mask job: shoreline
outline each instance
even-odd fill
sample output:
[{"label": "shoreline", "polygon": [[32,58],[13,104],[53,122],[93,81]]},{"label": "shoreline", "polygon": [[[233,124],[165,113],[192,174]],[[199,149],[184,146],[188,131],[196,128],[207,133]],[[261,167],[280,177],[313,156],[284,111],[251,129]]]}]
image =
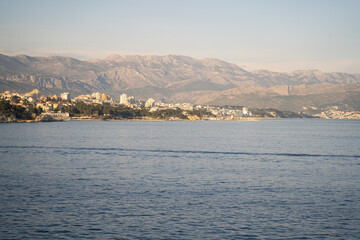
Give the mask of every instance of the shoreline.
[{"label": "shoreline", "polygon": [[130,121],[142,121],[163,122],[167,121],[171,122],[178,121],[185,121],[189,122],[202,121],[254,121],[252,122],[259,121],[265,119],[282,119],[280,118],[259,118],[229,119],[163,119],[145,118],[141,119],[137,118],[133,119],[107,119],[87,118],[71,118],[69,119],[63,119],[59,120],[55,119],[50,121],[27,120],[6,121],[0,122],[1,123],[36,123],[55,122],[59,122],[80,121]]},{"label": "shoreline", "polygon": [[167,119],[145,118],[123,119],[111,119],[89,118],[84,118],[74,117],[76,118],[64,119],[56,119],[45,121],[33,120],[29,120],[1,121],[0,124],[3,123],[32,123],[53,122],[59,122],[80,121],[144,121],[161,122],[170,121],[168,122],[175,121],[185,121],[189,122],[202,121],[237,121],[242,122],[240,121],[251,122],[257,122],[263,120],[270,120],[291,119],[316,119],[337,120],[360,120],[360,119],[341,119],[319,118],[265,118],[257,117],[249,118],[227,119]]}]

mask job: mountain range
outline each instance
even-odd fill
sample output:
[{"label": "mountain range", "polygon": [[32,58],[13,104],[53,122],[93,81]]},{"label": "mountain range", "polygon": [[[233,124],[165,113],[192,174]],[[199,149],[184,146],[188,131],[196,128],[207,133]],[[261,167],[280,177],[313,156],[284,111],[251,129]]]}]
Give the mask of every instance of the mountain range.
[{"label": "mountain range", "polygon": [[318,70],[301,70],[288,73],[283,73],[261,70],[250,72],[236,65],[218,59],[206,58],[201,60],[186,56],[173,55],[159,56],[144,56],[134,55],[126,56],[112,55],[104,59],[99,59],[84,61],[68,57],[53,56],[49,57],[35,57],[23,55],[9,56],[0,54],[0,91],[11,90],[19,92],[28,92],[35,88],[39,89],[42,94],[58,94],[62,92],[69,92],[73,96],[95,92],[105,92],[117,100],[122,92],[134,96],[138,99],[145,100],[150,97],[167,102],[190,102],[196,104],[227,105],[238,105],[262,108],[277,108],[281,110],[302,111],[310,108],[315,109],[333,105],[344,106],[351,109],[360,110],[360,74],[336,73],[324,73]]}]

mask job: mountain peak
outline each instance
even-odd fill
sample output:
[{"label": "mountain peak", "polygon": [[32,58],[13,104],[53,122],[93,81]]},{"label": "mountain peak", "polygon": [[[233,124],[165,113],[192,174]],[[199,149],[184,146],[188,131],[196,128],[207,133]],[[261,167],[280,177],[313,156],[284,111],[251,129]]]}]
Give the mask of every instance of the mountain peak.
[{"label": "mountain peak", "polygon": [[103,59],[103,60],[108,61],[115,61],[119,59],[120,57],[121,59],[121,56],[117,54],[113,54],[111,55],[110,55]]},{"label": "mountain peak", "polygon": [[22,60],[31,61],[35,58],[27,55],[21,54],[19,55],[14,56],[15,59]]}]

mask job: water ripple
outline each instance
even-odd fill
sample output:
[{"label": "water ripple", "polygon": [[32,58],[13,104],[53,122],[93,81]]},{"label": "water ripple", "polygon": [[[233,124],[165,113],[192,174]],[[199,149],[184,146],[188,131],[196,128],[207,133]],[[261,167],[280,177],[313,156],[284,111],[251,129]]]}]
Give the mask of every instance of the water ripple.
[{"label": "water ripple", "polygon": [[[320,154],[298,153],[277,153],[263,152],[265,153],[257,152],[251,152],[215,151],[186,150],[157,149],[147,149],[125,148],[116,148],[110,147],[106,148],[102,147],[61,147],[39,146],[0,146],[0,149],[35,149],[54,150],[55,153],[68,154],[80,154],[83,152],[87,152],[91,151],[97,154],[111,155],[111,152],[139,152],[162,153],[185,154],[206,154],[210,155],[214,154],[227,155],[238,155],[261,156],[277,156],[300,157],[314,157],[343,158],[360,158],[360,154],[349,155],[347,154]],[[173,156],[179,157],[177,154]]]}]

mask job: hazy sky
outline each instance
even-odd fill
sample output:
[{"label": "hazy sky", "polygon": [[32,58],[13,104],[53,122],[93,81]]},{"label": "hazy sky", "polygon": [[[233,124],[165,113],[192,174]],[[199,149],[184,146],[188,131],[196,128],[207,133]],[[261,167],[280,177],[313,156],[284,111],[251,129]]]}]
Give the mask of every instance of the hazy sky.
[{"label": "hazy sky", "polygon": [[360,0],[288,0],[284,1],[266,0],[219,0],[215,1],[207,0],[149,0],[145,1],[105,0],[92,1],[88,0],[23,0],[0,0],[0,53],[13,55],[21,53],[40,56],[55,55],[66,55],[82,59],[101,58],[114,54],[165,55],[169,54],[186,55],[201,59],[207,57],[217,58],[236,64],[248,70],[263,69],[278,71],[290,71],[300,69],[319,69],[326,72],[341,72],[360,73]]}]

